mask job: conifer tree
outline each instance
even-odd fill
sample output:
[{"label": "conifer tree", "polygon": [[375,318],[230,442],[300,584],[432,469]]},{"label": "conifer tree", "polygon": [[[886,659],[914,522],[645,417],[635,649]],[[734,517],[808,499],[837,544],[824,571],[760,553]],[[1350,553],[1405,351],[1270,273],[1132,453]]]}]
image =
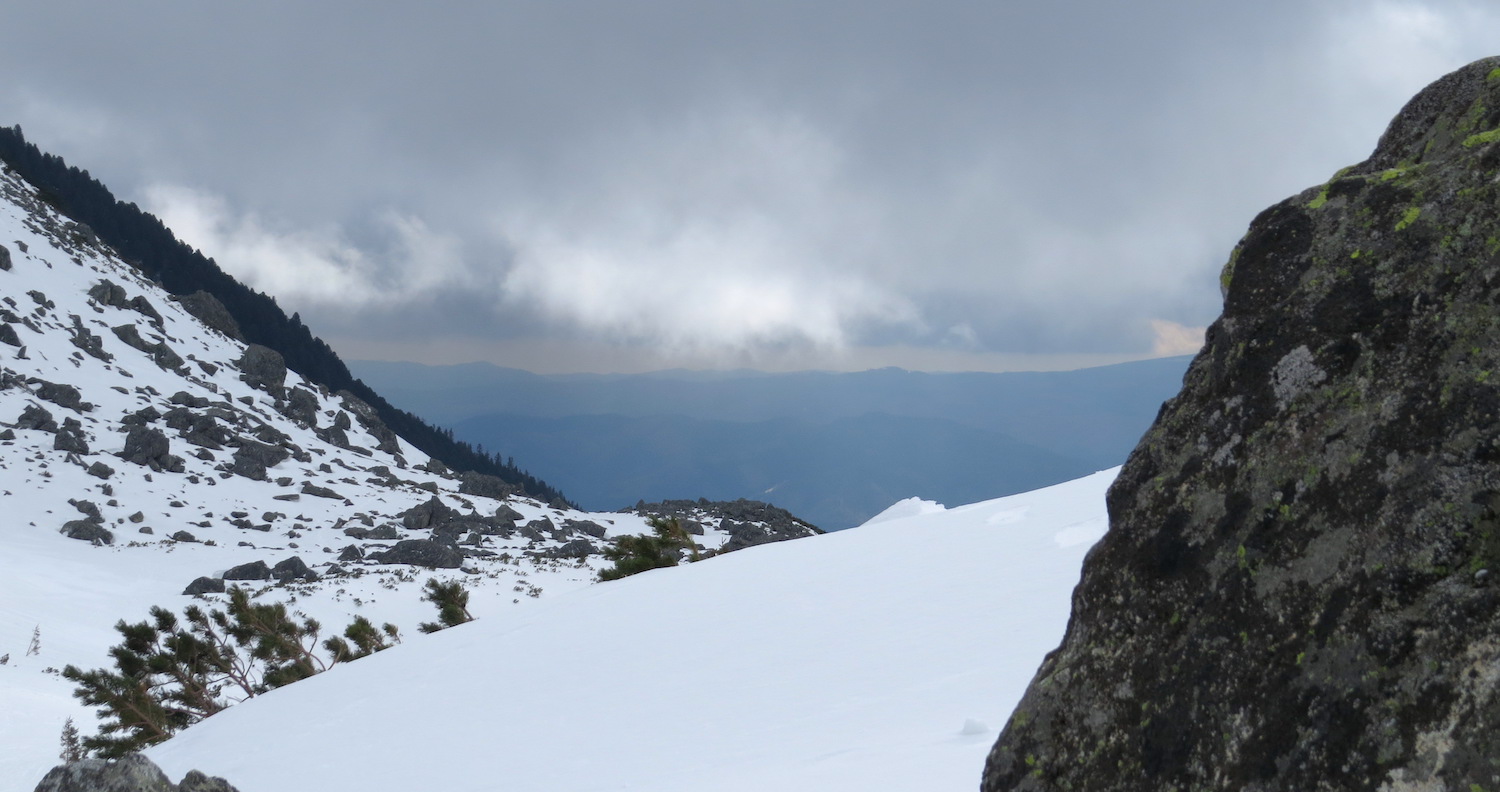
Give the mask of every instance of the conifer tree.
[{"label": "conifer tree", "polygon": [[600,572],[600,581],[615,580],[652,569],[678,565],[682,550],[689,549],[691,561],[698,561],[701,557],[696,544],[689,536],[677,517],[651,517],[647,522],[653,530],[653,536],[629,535],[620,537],[613,546],[605,550],[604,554],[606,558],[615,562],[615,566]]},{"label": "conifer tree", "polygon": [[423,633],[431,633],[474,620],[467,608],[469,593],[462,584],[456,581],[443,583],[434,578],[430,578],[425,585],[423,600],[433,603],[439,609],[439,622],[420,623],[419,628]]}]

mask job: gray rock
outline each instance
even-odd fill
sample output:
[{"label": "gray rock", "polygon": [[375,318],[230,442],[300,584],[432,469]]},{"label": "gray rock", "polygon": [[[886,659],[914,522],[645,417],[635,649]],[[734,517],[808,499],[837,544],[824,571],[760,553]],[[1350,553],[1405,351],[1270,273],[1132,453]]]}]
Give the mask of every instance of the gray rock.
[{"label": "gray rock", "polygon": [[209,399],[191,394],[184,390],[179,390],[169,397],[169,401],[171,404],[189,408],[198,409],[208,408],[211,403]]},{"label": "gray rock", "polygon": [[592,537],[601,539],[605,537],[606,531],[605,527],[595,522],[586,520],[564,520],[563,528],[582,533]]},{"label": "gray rock", "polygon": [[461,493],[497,499],[502,499],[518,493],[520,489],[495,476],[471,472],[467,472],[460,475],[460,485],[459,489]]},{"label": "gray rock", "polygon": [[428,529],[449,522],[458,517],[458,512],[444,504],[436,495],[428,500],[403,512],[399,516],[403,524],[408,530],[419,531]]},{"label": "gray rock", "polygon": [[300,387],[290,389],[284,409],[284,413],[303,426],[316,428],[318,423],[318,412],[319,402],[314,394]]},{"label": "gray rock", "polygon": [[182,595],[194,595],[212,593],[225,593],[226,585],[223,579],[204,576],[195,579],[183,590]]},{"label": "gray rock", "polygon": [[79,499],[70,499],[69,503],[95,523],[103,523],[104,519],[101,511],[98,505],[89,500]]},{"label": "gray rock", "polygon": [[103,462],[94,461],[86,470],[86,473],[91,476],[106,480],[112,477],[116,470]]},{"label": "gray rock", "polygon": [[150,467],[154,470],[182,470],[182,461],[170,454],[170,442],[164,433],[157,429],[141,426],[136,426],[131,428],[127,436],[124,449],[119,456],[129,463]]},{"label": "gray rock", "polygon": [[82,325],[80,320],[75,314],[73,318],[73,326],[70,330],[72,344],[94,358],[109,362],[113,360],[113,356],[103,350],[103,339]]},{"label": "gray rock", "polygon": [[0,322],[0,342],[15,347],[21,347],[22,345],[20,338],[13,325],[7,322]]},{"label": "gray rock", "polygon": [[90,452],[81,422],[74,418],[66,418],[56,434],[54,440],[54,449],[70,453],[86,455]]},{"label": "gray rock", "polygon": [[90,542],[96,545],[112,545],[114,537],[111,532],[92,520],[74,520],[65,523],[60,532],[70,538]]},{"label": "gray rock", "polygon": [[126,307],[139,313],[151,320],[157,327],[161,327],[163,323],[163,319],[159,313],[149,301],[143,295],[138,295],[129,301]]},{"label": "gray rock", "polygon": [[47,773],[34,792],[238,792],[225,779],[207,776],[196,770],[187,772],[180,784],[172,784],[163,771],[143,755],[131,754],[116,760],[89,759],[58,766]]},{"label": "gray rock", "polygon": [[407,539],[399,542],[387,551],[369,554],[369,559],[384,564],[404,564],[432,568],[459,568],[463,560],[463,553],[451,545],[424,539]]},{"label": "gray rock", "polygon": [[183,368],[185,361],[162,341],[153,347],[151,354],[154,363],[165,370],[178,372]]},{"label": "gray rock", "polygon": [[16,420],[14,425],[16,429],[37,430],[48,432],[54,432],[58,431],[58,426],[51,413],[44,408],[34,404],[28,404]]},{"label": "gray rock", "polygon": [[267,469],[284,461],[289,454],[284,449],[240,437],[239,445],[234,454],[231,470],[234,474],[255,480],[265,480],[267,476]]},{"label": "gray rock", "polygon": [[367,531],[365,538],[372,540],[386,541],[400,539],[402,535],[398,529],[392,524],[387,523],[376,527]]},{"label": "gray rock", "polygon": [[159,420],[162,416],[160,412],[151,406],[146,406],[121,418],[121,424],[128,426],[139,426],[149,424]]},{"label": "gray rock", "polygon": [[523,519],[523,514],[512,507],[503,503],[495,512],[495,516],[502,520],[509,520],[513,522]]},{"label": "gray rock", "polygon": [[173,541],[194,543],[198,541],[196,537],[191,533],[185,530],[180,530],[173,533],[170,537]]},{"label": "gray rock", "polygon": [[301,494],[330,499],[335,500],[344,500],[343,496],[332,490],[309,482],[304,482],[301,490]]},{"label": "gray rock", "polygon": [[112,307],[123,308],[127,305],[127,296],[124,288],[107,279],[103,279],[89,289],[88,296],[99,304]]},{"label": "gray rock", "polygon": [[141,337],[137,328],[134,324],[123,324],[111,328],[111,332],[126,345],[148,354],[152,352],[154,345]]},{"label": "gray rock", "polygon": [[287,372],[285,361],[279,352],[257,344],[250,344],[236,363],[242,373],[241,379],[252,387],[264,390],[277,396],[283,391]]},{"label": "gray rock", "polygon": [[262,559],[231,568],[224,573],[223,580],[235,580],[262,581],[271,579],[271,569]]},{"label": "gray rock", "polygon": [[569,541],[559,546],[540,553],[543,557],[558,558],[578,559],[597,554],[598,550],[592,543],[585,539],[580,538]]},{"label": "gray rock", "polygon": [[377,440],[377,450],[386,453],[399,455],[401,450],[398,436],[384,424],[375,409],[347,390],[340,390],[336,395],[340,397],[343,408],[354,415],[366,432]]},{"label": "gray rock", "polygon": [[181,306],[205,325],[236,341],[244,341],[243,336],[235,320],[222,303],[210,293],[201,290],[186,296],[174,296],[168,299],[178,302]]},{"label": "gray rock", "polygon": [[73,385],[47,382],[43,382],[35,392],[38,398],[51,402],[65,408],[81,412],[91,411],[92,406],[82,401],[80,392]]},{"label": "gray rock", "polygon": [[4,245],[0,245],[0,271],[10,271],[12,268],[12,261],[10,252]]},{"label": "gray rock", "polygon": [[293,556],[278,563],[270,569],[272,578],[278,581],[299,580],[313,581],[318,579],[316,573],[312,570],[297,556]]},{"label": "gray rock", "polygon": [[341,550],[337,558],[339,562],[350,562],[362,560],[365,555],[362,549],[356,545],[348,545]]}]

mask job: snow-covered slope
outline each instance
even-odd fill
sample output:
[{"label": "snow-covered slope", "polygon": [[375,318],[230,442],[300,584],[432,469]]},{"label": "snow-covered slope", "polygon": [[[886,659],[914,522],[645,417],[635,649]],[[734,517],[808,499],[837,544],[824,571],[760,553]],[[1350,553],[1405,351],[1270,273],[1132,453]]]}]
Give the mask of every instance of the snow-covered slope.
[{"label": "snow-covered slope", "polygon": [[209,719],[148,752],[175,778],[193,767],[228,779],[244,792],[302,789],[407,792],[414,789],[546,791],[761,792],[765,790],[933,792],[975,789],[986,752],[1044,655],[1062,636],[1082,557],[1107,526],[1103,496],[1115,470],[1052,488],[945,511],[930,505],[844,532],[761,547],[565,594],[527,610],[505,610],[264,696]]},{"label": "snow-covered slope", "polygon": [[[512,495],[498,479],[454,476],[379,424],[358,400],[314,386],[278,364],[278,356],[209,329],[185,303],[174,300],[96,241],[90,230],[57,217],[14,172],[0,166],[0,582],[0,791],[28,791],[57,758],[64,719],[72,716],[86,733],[93,731],[93,714],[71,700],[72,686],[54,673],[67,665],[106,667],[116,620],[141,621],[154,604],[181,611],[189,584],[259,560],[271,566],[297,558],[311,571],[285,580],[243,580],[263,600],[288,602],[336,632],[356,614],[400,627],[408,643],[423,642],[415,627],[436,614],[418,595],[426,578],[459,579],[473,592],[470,609],[481,618],[531,607],[558,593],[587,586],[606,563],[598,552],[609,538],[647,530],[640,514],[587,514]],[[440,569],[375,558],[410,540]],[[730,534],[710,523],[696,540],[707,550],[724,545]],[[410,513],[435,498],[447,511]]]}]

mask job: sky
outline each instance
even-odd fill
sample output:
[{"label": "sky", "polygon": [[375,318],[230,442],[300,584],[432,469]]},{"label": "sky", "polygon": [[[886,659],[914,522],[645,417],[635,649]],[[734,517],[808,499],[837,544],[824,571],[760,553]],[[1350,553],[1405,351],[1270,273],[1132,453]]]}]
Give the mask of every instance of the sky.
[{"label": "sky", "polygon": [[1390,118],[1424,84],[1492,51],[1500,10],[1490,3],[1366,0],[965,2],[960,0],[705,3],[700,0],[360,3],[22,2],[0,28],[0,119],[156,215],[235,276],[274,297],[347,358],[452,363],[481,360],[545,373],[671,368],[999,370],[1064,368],[1194,351],[1220,307],[1217,273],[1255,213],[1367,156]]}]

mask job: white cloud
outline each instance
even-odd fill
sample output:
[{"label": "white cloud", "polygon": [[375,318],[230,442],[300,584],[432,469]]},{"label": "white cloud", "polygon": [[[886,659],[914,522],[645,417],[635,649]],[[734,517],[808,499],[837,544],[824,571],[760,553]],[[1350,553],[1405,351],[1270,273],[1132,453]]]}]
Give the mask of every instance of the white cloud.
[{"label": "white cloud", "polygon": [[531,305],[554,320],[596,333],[688,351],[807,345],[837,349],[848,342],[856,328],[869,325],[919,326],[916,308],[907,298],[867,277],[868,262],[879,234],[868,203],[846,183],[841,154],[831,139],[798,118],[734,107],[599,139],[585,163],[591,175],[566,195],[531,196],[498,212],[496,224],[515,251],[515,263],[503,281],[503,296],[510,304]]},{"label": "white cloud", "polygon": [[1152,349],[1152,355],[1160,357],[1197,353],[1204,346],[1206,327],[1189,327],[1169,320],[1151,319],[1150,323],[1154,338]]},{"label": "white cloud", "polygon": [[156,183],[145,190],[145,207],[169,226],[180,239],[216,260],[223,269],[253,287],[297,307],[353,308],[395,304],[457,285],[466,277],[458,240],[433,232],[421,219],[394,212],[381,214],[379,225],[391,240],[380,255],[372,255],[349,242],[336,226],[285,230],[273,227],[254,213],[235,214],[221,196],[179,185]]}]

